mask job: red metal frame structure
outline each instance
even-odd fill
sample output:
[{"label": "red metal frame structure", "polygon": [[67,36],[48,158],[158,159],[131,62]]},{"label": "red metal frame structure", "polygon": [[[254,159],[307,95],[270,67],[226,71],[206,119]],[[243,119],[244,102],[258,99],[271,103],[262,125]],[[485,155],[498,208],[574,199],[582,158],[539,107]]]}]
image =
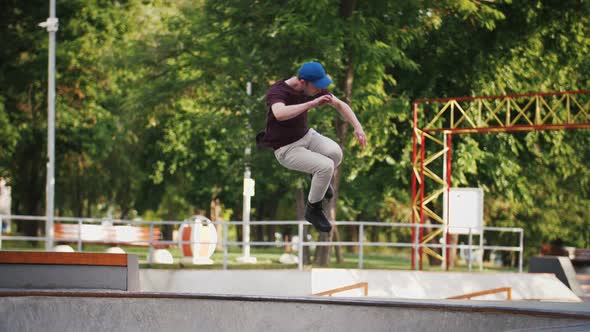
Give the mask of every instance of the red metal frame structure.
[{"label": "red metal frame structure", "polygon": [[[590,129],[590,89],[576,91],[520,94],[493,96],[467,97],[416,100],[413,105],[414,124],[412,166],[412,223],[424,224],[426,218],[439,223],[448,224],[447,200],[443,199],[442,204],[436,204],[441,196],[447,194],[451,187],[451,178],[452,136],[460,134],[486,133],[543,130]],[[448,244],[449,237],[446,227],[438,228],[425,236],[424,227],[420,227],[418,232],[413,228],[412,238],[417,246],[428,242],[441,234]],[[436,257],[448,265],[449,249],[445,249],[442,256],[429,248],[420,246],[418,252],[419,268],[422,269],[422,258],[424,253]],[[432,171],[442,156],[442,173]],[[412,251],[412,268],[416,269],[416,252],[415,247]]]}]

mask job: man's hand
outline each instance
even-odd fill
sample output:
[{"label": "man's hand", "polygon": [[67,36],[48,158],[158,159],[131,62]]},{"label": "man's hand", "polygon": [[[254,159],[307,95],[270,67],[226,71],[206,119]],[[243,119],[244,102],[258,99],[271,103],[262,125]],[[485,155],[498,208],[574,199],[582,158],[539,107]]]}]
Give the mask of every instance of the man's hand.
[{"label": "man's hand", "polygon": [[312,102],[312,107],[317,107],[332,102],[332,96],[328,94],[329,95],[323,95],[319,97],[314,99]]},{"label": "man's hand", "polygon": [[357,140],[362,147],[366,146],[367,142],[366,136],[361,126],[357,128],[355,128],[354,135]]}]

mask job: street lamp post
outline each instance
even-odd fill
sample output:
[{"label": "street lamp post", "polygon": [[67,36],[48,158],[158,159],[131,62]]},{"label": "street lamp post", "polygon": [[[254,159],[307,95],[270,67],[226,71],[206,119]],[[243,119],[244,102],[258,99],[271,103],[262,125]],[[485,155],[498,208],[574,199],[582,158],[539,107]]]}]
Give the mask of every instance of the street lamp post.
[{"label": "street lamp post", "polygon": [[[243,263],[257,263],[256,257],[250,257],[250,245],[246,243],[250,242],[250,226],[251,198],[254,194],[254,188],[255,182],[251,177],[251,173],[249,163],[251,152],[249,144],[245,149],[245,167],[243,183],[243,215],[242,219],[244,223],[243,226],[243,243],[243,256],[237,258],[237,261]],[[249,97],[251,94],[251,83],[248,81],[247,88],[247,93]]]},{"label": "street lamp post", "polygon": [[50,0],[50,13],[49,17],[46,21],[39,24],[40,27],[46,28],[49,34],[49,47],[48,70],[48,122],[47,126],[48,130],[47,153],[48,158],[47,165],[46,188],[46,250],[51,250],[53,246],[53,233],[54,215],[55,163],[55,61],[56,33],[58,29],[58,20],[56,16],[56,5],[55,0]]}]

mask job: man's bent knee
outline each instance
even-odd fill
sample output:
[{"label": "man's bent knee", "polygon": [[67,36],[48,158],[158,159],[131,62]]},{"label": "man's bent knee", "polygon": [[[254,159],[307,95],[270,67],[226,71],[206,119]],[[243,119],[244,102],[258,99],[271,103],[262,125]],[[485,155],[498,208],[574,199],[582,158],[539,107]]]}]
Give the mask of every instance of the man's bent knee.
[{"label": "man's bent knee", "polygon": [[340,147],[338,145],[338,147],[329,153],[328,157],[333,160],[334,166],[334,167],[338,167],[342,161],[343,157],[343,153]]},{"label": "man's bent knee", "polygon": [[315,172],[313,173],[333,173],[335,167],[334,162],[332,159],[326,159],[320,163],[317,167]]}]

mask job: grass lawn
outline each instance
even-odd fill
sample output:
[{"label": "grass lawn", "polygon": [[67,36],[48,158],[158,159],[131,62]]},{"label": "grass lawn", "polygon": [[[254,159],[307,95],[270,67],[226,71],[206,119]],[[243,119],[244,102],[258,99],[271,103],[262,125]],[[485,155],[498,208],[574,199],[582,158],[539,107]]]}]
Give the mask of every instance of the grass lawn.
[{"label": "grass lawn", "polygon": [[[228,251],[227,269],[297,269],[297,264],[281,264],[278,259],[284,252],[282,247],[251,247],[251,255],[257,258],[257,264],[246,264],[237,262],[237,258],[242,256],[241,247],[231,246]],[[363,256],[363,269],[410,270],[411,266],[410,249],[382,248],[365,248]],[[147,259],[149,251],[148,247],[126,246],[120,246],[126,253],[138,255],[141,268],[184,269],[223,269],[223,251],[217,250],[211,257],[215,264],[210,265],[196,265],[180,263],[181,253],[177,246],[172,246],[168,248],[175,260],[175,264],[148,264]],[[3,240],[2,245],[2,250],[44,250],[44,242],[32,243],[28,241],[13,241]],[[328,268],[345,268],[354,269],[358,268],[358,254],[345,251],[343,263],[337,263],[333,253]],[[484,266],[484,272],[518,272],[517,268],[493,266],[485,261]],[[83,244],[83,252],[105,252],[109,245],[95,244]],[[423,271],[442,271],[440,266],[429,266],[428,261],[424,258]],[[460,261],[453,271],[468,272],[468,267],[465,262]],[[479,266],[474,262],[472,266],[472,271],[479,272]],[[77,243],[72,243],[71,245],[77,252]],[[305,269],[320,267],[320,266],[305,266]]]}]

